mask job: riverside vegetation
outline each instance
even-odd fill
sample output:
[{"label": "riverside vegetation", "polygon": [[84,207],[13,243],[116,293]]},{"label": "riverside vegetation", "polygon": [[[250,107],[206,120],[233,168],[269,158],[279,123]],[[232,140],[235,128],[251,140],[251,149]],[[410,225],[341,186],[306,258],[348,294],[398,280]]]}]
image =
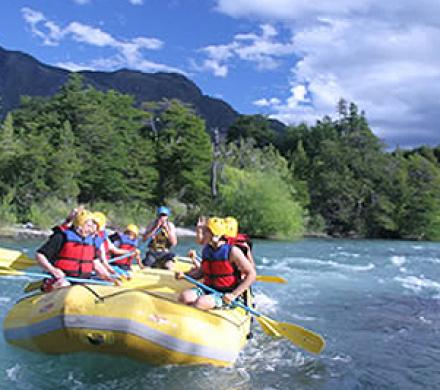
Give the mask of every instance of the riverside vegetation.
[{"label": "riverside vegetation", "polygon": [[154,205],[166,202],[173,210],[176,224],[193,224],[199,214],[233,215],[239,219],[242,230],[254,236],[292,239],[309,232],[340,236],[440,240],[440,147],[387,151],[385,145],[372,133],[364,113],[359,113],[357,106],[341,99],[337,108],[337,120],[325,117],[313,126],[303,124],[288,127],[283,133],[274,131],[268,118],[260,115],[242,115],[219,138],[214,131],[211,137],[206,130],[204,121],[189,107],[176,100],[150,101],[136,107],[133,97],[112,90],[103,92],[85,84],[79,74],[73,74],[59,92],[51,97],[22,97],[20,107],[8,113],[0,127],[0,224],[5,225],[29,221],[43,229],[64,217],[73,204],[84,203],[107,214],[115,224],[122,225],[128,221],[143,224],[153,216]]}]

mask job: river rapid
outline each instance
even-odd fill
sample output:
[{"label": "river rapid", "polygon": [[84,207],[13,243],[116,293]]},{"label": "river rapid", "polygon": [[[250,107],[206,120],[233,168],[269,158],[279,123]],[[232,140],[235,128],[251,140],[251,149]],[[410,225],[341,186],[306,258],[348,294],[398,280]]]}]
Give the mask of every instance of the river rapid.
[{"label": "river rapid", "polygon": [[[0,388],[20,389],[226,389],[432,389],[440,387],[440,244],[423,242],[306,239],[298,242],[256,241],[254,249],[259,274],[282,276],[288,280],[288,284],[255,283],[257,310],[276,320],[298,324],[321,334],[326,340],[327,346],[321,355],[316,356],[300,350],[285,339],[273,340],[262,331],[255,321],[253,330],[254,336],[242,352],[234,367],[225,369],[206,366],[177,366],[153,367],[124,358],[85,353],[73,355],[53,356],[29,352],[9,345],[0,336]],[[21,295],[27,278],[12,278],[0,277],[0,320]],[[0,246],[25,251],[31,256],[40,242],[1,240]],[[175,252],[184,256],[189,248],[197,248],[191,239],[182,239]]]}]

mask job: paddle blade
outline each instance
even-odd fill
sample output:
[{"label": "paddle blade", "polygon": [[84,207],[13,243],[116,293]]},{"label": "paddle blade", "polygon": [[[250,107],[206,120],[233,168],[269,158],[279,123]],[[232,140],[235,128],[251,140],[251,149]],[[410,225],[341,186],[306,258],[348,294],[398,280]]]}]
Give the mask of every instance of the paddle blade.
[{"label": "paddle blade", "polygon": [[287,280],[282,277],[278,276],[268,275],[257,275],[256,280],[256,281],[261,282],[277,283],[286,284],[287,282]]},{"label": "paddle blade", "polygon": [[24,269],[36,265],[36,262],[23,253],[19,251],[4,248],[0,248],[0,268],[5,268]]},{"label": "paddle blade", "polygon": [[259,316],[257,319],[259,323],[266,332],[267,334],[271,335],[270,332],[279,334],[274,337],[284,337],[290,340],[295,345],[309,352],[317,354],[321,353],[325,346],[325,341],[320,335],[298,325],[284,322],[279,322],[264,316]]},{"label": "paddle blade", "polygon": [[265,318],[261,316],[262,317],[255,317],[259,323],[265,333],[274,338],[279,338],[283,337],[282,334],[277,331],[276,328],[273,327],[270,322],[266,321],[265,322]]},{"label": "paddle blade", "polygon": [[8,269],[4,268],[6,269],[0,269],[0,276],[21,276],[25,275],[25,273],[21,271],[13,269]]},{"label": "paddle blade", "polygon": [[37,290],[41,291],[41,289],[43,285],[43,281],[42,280],[38,280],[40,281],[31,282],[26,285],[23,291],[26,293],[32,292]]}]

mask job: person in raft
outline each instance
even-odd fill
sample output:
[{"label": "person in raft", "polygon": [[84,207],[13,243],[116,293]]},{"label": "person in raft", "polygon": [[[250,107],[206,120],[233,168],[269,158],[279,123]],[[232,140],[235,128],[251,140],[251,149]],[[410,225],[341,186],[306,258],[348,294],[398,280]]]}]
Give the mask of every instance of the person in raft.
[{"label": "person in raft", "polygon": [[112,262],[112,265],[119,268],[124,271],[130,271],[133,260],[136,259],[137,262],[140,268],[144,268],[143,267],[140,255],[140,250],[136,247],[138,247],[138,242],[139,230],[138,226],[133,224],[128,224],[125,229],[123,233],[116,233],[109,237],[111,241],[113,241],[114,246],[120,249],[125,250],[129,252],[136,252],[135,254],[126,258],[122,259]]},{"label": "person in raft", "polygon": [[129,248],[125,249],[122,247],[117,247],[109,238],[108,234],[106,230],[106,224],[107,220],[105,215],[101,212],[95,212],[92,214],[96,229],[95,236],[95,240],[97,252],[96,257],[100,259],[107,271],[111,273],[115,273],[116,272],[113,268],[109,263],[109,261],[113,255],[121,256],[132,252],[136,252],[139,256],[140,252],[138,249],[134,249],[130,250]]},{"label": "person in raft", "polygon": [[[195,306],[200,309],[205,310],[216,308],[221,308],[224,304],[228,305],[248,289],[256,279],[256,273],[255,269],[239,248],[228,244],[225,237],[226,233],[226,225],[223,219],[216,217],[211,217],[206,222],[202,219],[199,219],[196,230],[196,241],[200,244],[204,245],[202,252],[202,260],[200,268],[195,267],[186,274],[195,279],[199,279],[203,277],[203,283],[208,286],[222,293],[222,296],[216,294],[208,293],[201,288],[197,287],[182,291],[179,295],[178,300],[182,303]],[[184,278],[184,272],[176,272],[175,276],[178,280]]]},{"label": "person in raft", "polygon": [[171,269],[173,268],[175,254],[170,251],[173,246],[177,245],[177,238],[175,226],[169,219],[171,213],[168,207],[160,206],[157,210],[157,218],[148,225],[143,236],[143,241],[148,241],[148,250],[143,261],[144,266],[156,268]]},{"label": "person in raft", "polygon": [[71,285],[64,277],[75,277],[85,279],[90,279],[93,271],[96,271],[97,276],[105,280],[112,281],[111,277],[98,258],[95,261],[95,252],[94,225],[92,213],[84,209],[76,213],[71,226],[64,230],[58,229],[51,235],[47,242],[40,247],[36,252],[36,260],[43,269],[54,277],[44,279],[42,290],[48,292],[54,289]]},{"label": "person in raft", "polygon": [[[255,267],[255,263],[252,252],[252,242],[249,236],[243,233],[239,233],[238,226],[238,222],[236,218],[231,216],[224,218],[226,232],[224,236],[228,244],[236,246],[241,249],[244,254],[252,265]],[[196,250],[192,249],[188,251],[188,256],[192,262],[195,267],[200,267],[200,259],[198,258]],[[203,240],[202,229],[197,228],[196,240],[200,244]],[[206,222],[206,217],[200,217],[197,226],[203,226]]]}]

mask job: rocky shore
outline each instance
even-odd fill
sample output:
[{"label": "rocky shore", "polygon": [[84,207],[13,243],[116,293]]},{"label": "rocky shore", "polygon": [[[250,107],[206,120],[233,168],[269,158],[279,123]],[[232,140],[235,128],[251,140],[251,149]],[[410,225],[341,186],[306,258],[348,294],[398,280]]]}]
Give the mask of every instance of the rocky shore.
[{"label": "rocky shore", "polygon": [[[43,239],[48,237],[53,232],[50,230],[43,230],[28,226],[20,226],[0,227],[0,238],[18,239]],[[195,233],[194,229],[182,227],[176,227],[176,232],[178,237],[194,237]]]}]

